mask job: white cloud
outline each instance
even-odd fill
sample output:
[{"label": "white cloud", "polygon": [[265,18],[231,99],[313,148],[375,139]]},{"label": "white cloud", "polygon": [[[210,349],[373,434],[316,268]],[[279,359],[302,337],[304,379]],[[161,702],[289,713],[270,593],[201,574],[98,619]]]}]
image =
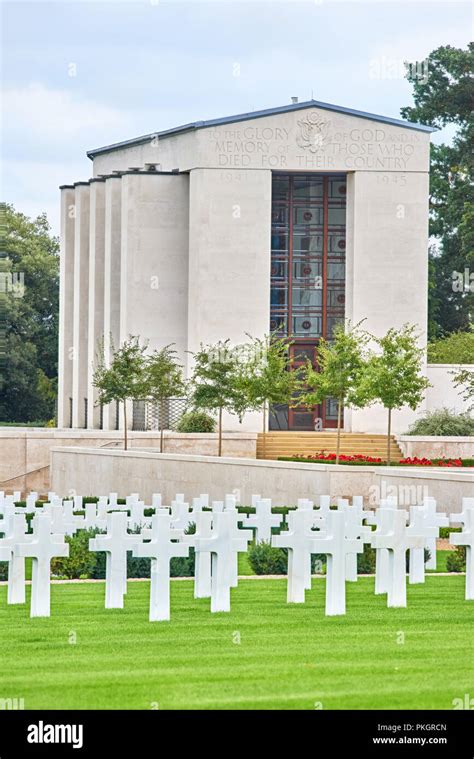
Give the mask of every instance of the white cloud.
[{"label": "white cloud", "polygon": [[4,116],[4,144],[8,144],[18,160],[27,155],[27,148],[34,144],[37,149],[45,151],[47,155],[69,146],[74,151],[83,151],[88,144],[105,131],[109,134],[129,133],[130,125],[130,118],[126,111],[122,111],[103,105],[91,100],[79,99],[72,91],[50,89],[39,83],[32,83],[25,87],[5,89],[3,96]]}]

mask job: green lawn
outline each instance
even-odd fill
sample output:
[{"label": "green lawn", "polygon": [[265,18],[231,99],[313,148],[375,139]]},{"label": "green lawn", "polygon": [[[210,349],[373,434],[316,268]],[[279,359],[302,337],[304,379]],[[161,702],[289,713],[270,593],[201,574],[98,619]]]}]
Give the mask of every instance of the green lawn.
[{"label": "green lawn", "polygon": [[[408,609],[386,609],[386,597],[373,595],[374,578],[360,578],[357,584],[347,584],[348,612],[344,618],[324,617],[324,580],[316,579],[304,605],[286,605],[286,580],[243,580],[232,592],[232,611],[228,614],[210,615],[208,599],[194,600],[191,580],[172,582],[172,620],[168,623],[148,623],[149,582],[130,582],[124,610],[104,610],[104,583],[55,585],[52,589],[52,618],[30,620],[27,607],[6,607],[6,586],[0,587],[0,643],[2,654],[0,692],[3,698],[25,698],[25,708],[80,709],[88,708],[148,709],[157,703],[161,709],[261,708],[312,709],[320,702],[325,709],[370,708],[452,709],[452,700],[471,692],[474,679],[474,603],[464,601],[464,577],[428,577],[424,586],[408,587]],[[68,642],[75,634],[77,643]]]}]

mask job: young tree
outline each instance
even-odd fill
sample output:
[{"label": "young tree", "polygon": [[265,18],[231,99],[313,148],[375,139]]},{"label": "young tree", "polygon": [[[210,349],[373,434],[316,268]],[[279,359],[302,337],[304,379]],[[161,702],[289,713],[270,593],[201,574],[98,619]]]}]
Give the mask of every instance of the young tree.
[{"label": "young tree", "polygon": [[249,337],[251,342],[241,347],[246,359],[240,362],[238,374],[238,382],[244,396],[247,400],[248,410],[262,410],[263,435],[263,455],[265,459],[266,445],[266,429],[269,406],[273,404],[291,404],[295,395],[301,387],[301,370],[293,370],[289,350],[291,342],[271,334],[262,339]]},{"label": "young tree", "polygon": [[247,401],[238,381],[238,363],[236,350],[231,347],[228,340],[211,345],[201,345],[199,351],[194,353],[194,367],[191,382],[191,401],[194,408],[218,413],[218,456],[222,456],[222,415],[224,410],[238,415],[240,420],[247,409]]},{"label": "young tree", "polygon": [[387,436],[387,465],[391,464],[390,444],[392,411],[407,406],[414,410],[418,407],[424,396],[424,392],[430,384],[426,377],[422,375],[421,369],[424,352],[417,344],[417,334],[414,326],[406,324],[399,330],[392,328],[382,338],[375,338],[379,350],[369,358],[363,373],[361,391],[366,400],[381,403],[388,411]]},{"label": "young tree", "polygon": [[127,401],[144,399],[147,391],[146,378],[146,359],[145,355],[146,345],[141,345],[139,337],[129,336],[118,349],[111,345],[112,357],[109,364],[106,360],[103,341],[100,345],[93,374],[93,383],[98,391],[97,404],[107,404],[114,401],[123,403],[124,421],[124,449],[127,450],[128,444],[127,421]]},{"label": "young tree", "polygon": [[146,388],[146,397],[151,400],[157,403],[159,407],[160,423],[160,452],[163,452],[164,434],[164,416],[165,402],[170,398],[184,393],[185,389],[185,383],[183,379],[182,367],[177,361],[177,354],[170,344],[159,350],[155,350],[146,360],[145,380]]},{"label": "young tree", "polygon": [[364,351],[369,339],[368,334],[361,330],[359,324],[345,329],[343,325],[337,325],[334,330],[332,341],[321,339],[318,346],[318,369],[314,369],[310,362],[306,363],[305,382],[307,389],[303,394],[302,399],[305,404],[312,405],[318,404],[330,397],[335,398],[338,404],[337,425],[336,464],[339,463],[341,422],[343,406],[361,407],[367,402],[362,393],[361,382],[366,362]]}]

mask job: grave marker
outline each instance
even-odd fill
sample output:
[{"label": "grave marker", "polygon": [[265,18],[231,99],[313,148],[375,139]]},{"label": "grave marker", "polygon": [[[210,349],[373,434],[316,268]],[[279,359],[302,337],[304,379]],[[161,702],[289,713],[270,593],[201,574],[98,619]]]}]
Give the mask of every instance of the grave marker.
[{"label": "grave marker", "polygon": [[114,512],[107,515],[107,534],[99,535],[89,540],[89,551],[106,551],[106,591],[105,608],[123,608],[123,597],[126,592],[127,574],[127,551],[133,550],[142,540],[142,536],[137,534],[130,535],[127,531],[127,514],[122,512]]},{"label": "grave marker", "polygon": [[19,558],[33,558],[32,569],[32,583],[30,617],[50,617],[50,568],[52,557],[67,557],[69,553],[69,545],[64,542],[64,535],[51,534],[51,518],[46,515],[36,515],[33,521],[33,534],[31,540],[24,540],[30,536],[23,536],[13,549]]},{"label": "grave marker", "polygon": [[237,563],[238,553],[246,551],[248,542],[252,537],[237,527],[238,513],[230,511],[212,513],[212,532],[210,538],[196,538],[196,550],[201,551],[207,551],[211,553],[211,613],[230,611],[230,590],[234,577],[234,568]]},{"label": "grave marker", "polygon": [[157,514],[152,517],[151,528],[143,531],[143,536],[149,542],[137,544],[133,550],[134,557],[151,557],[150,608],[149,621],[165,621],[170,619],[170,561],[172,557],[184,557],[189,555],[189,544],[182,542],[173,542],[182,537],[182,531],[173,529],[171,517],[167,514]]},{"label": "grave marker", "polygon": [[[8,525],[4,526],[8,529],[0,541],[0,560],[9,561],[8,576],[8,585],[7,604],[24,604],[26,599],[25,586],[25,558],[17,554],[16,547],[20,543],[25,544],[33,541],[33,535],[28,534],[28,524],[26,518],[23,514],[17,514],[10,512]],[[10,509],[14,509],[13,504]]]}]

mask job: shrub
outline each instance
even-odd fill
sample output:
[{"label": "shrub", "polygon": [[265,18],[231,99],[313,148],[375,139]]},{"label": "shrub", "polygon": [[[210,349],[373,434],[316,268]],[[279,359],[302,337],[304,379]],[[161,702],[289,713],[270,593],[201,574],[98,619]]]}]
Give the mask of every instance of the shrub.
[{"label": "shrub", "polygon": [[372,548],[370,544],[364,544],[364,548],[363,553],[357,554],[357,568],[358,574],[372,574],[375,572],[376,560],[376,552],[374,548]]},{"label": "shrub", "polygon": [[439,537],[442,539],[447,539],[449,540],[450,533],[461,532],[463,528],[459,527],[440,527],[439,532]]},{"label": "shrub", "polygon": [[276,575],[287,574],[287,549],[272,547],[268,541],[249,546],[248,555],[248,561],[255,574],[260,575]]},{"label": "shrub", "polygon": [[92,577],[97,560],[96,552],[89,552],[89,539],[95,537],[98,531],[94,529],[89,530],[80,530],[73,536],[66,536],[65,540],[69,545],[69,557],[61,557],[53,558],[51,564],[51,574],[72,579],[79,579],[82,577]]},{"label": "shrub", "polygon": [[456,414],[454,411],[447,408],[441,408],[431,412],[427,412],[412,424],[407,433],[409,435],[442,436],[470,436],[474,435],[474,417],[467,413]]},{"label": "shrub", "polygon": [[466,546],[457,546],[453,552],[447,557],[446,568],[448,572],[462,572],[466,571]]},{"label": "shrub", "polygon": [[427,357],[429,363],[442,364],[470,364],[474,363],[474,331],[468,332],[458,332],[450,334],[446,337],[435,340],[429,343],[427,349]]},{"label": "shrub", "polygon": [[215,431],[216,423],[215,419],[207,413],[200,411],[190,411],[183,414],[183,415],[176,426],[176,431],[183,433],[211,433]]}]

